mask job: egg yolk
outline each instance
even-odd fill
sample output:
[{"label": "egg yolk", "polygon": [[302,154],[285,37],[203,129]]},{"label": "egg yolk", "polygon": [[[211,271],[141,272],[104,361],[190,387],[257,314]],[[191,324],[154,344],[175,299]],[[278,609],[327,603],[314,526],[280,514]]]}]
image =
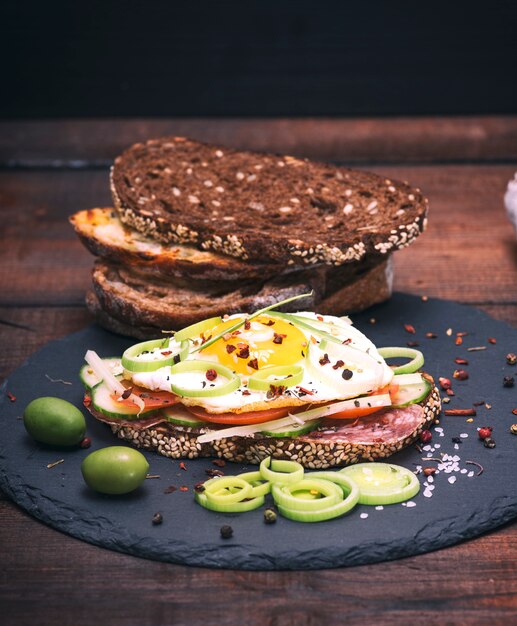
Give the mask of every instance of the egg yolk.
[{"label": "egg yolk", "polygon": [[[236,331],[229,333],[215,343],[200,351],[198,356],[202,359],[214,360],[241,375],[250,376],[255,371],[271,366],[296,364],[307,354],[307,338],[300,330],[287,322],[264,315],[251,320],[246,326],[242,326]],[[206,338],[223,332],[240,320],[234,318],[227,320],[205,333]]]}]

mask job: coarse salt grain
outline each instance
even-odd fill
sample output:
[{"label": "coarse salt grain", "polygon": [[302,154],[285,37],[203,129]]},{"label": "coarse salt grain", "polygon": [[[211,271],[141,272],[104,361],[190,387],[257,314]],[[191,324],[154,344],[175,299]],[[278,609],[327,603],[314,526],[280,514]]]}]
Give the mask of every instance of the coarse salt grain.
[{"label": "coarse salt grain", "polygon": [[368,513],[361,513],[360,516],[361,519],[365,519],[368,518]]},{"label": "coarse salt grain", "polygon": [[405,503],[408,508],[411,508],[416,506],[416,503],[413,501],[407,501],[409,502]]},{"label": "coarse salt grain", "polygon": [[468,438],[469,435],[466,433],[461,433],[459,436],[464,439],[464,438]]},{"label": "coarse salt grain", "polygon": [[427,487],[424,491],[423,493],[424,497],[431,498],[433,494],[432,490]]},{"label": "coarse salt grain", "polygon": [[456,476],[451,476],[448,478],[448,482],[451,484],[454,484],[456,481]]},{"label": "coarse salt grain", "polygon": [[375,510],[379,510],[379,511],[384,509],[385,508],[381,505],[379,505],[375,507]]}]

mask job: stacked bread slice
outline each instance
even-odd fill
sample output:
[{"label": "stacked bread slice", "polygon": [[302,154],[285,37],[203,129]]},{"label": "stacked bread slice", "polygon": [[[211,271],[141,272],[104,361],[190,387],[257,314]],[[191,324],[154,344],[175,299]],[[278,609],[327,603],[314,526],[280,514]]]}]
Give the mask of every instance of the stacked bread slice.
[{"label": "stacked bread slice", "polygon": [[210,316],[257,309],[301,293],[313,292],[302,308],[340,315],[358,311],[391,296],[390,253],[411,243],[425,227],[427,202],[420,192],[407,185],[368,173],[286,156],[229,150],[175,136],[134,145],[116,159],[110,176],[114,208],[98,208],[78,212],[70,218],[82,242],[97,258],[93,270],[93,288],[87,295],[87,305],[101,324],[114,331],[140,338],[159,336],[162,330],[175,330]]}]

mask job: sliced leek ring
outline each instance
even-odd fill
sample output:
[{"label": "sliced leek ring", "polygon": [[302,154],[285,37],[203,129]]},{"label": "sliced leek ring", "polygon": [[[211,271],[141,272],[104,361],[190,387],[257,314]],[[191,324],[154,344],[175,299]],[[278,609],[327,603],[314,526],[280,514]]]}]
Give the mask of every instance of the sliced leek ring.
[{"label": "sliced leek ring", "polygon": [[420,351],[413,348],[406,348],[390,347],[388,348],[378,348],[379,353],[383,359],[396,359],[400,357],[410,359],[408,362],[403,365],[393,368],[393,374],[412,374],[420,369],[424,366],[424,356]]},{"label": "sliced leek ring", "polygon": [[287,484],[298,482],[303,478],[304,470],[303,466],[299,463],[294,461],[273,459],[270,457],[266,457],[260,464],[260,473],[262,477],[272,483]]},{"label": "sliced leek ring", "polygon": [[[220,364],[211,361],[197,360],[188,360],[182,361],[170,367],[171,381],[171,391],[176,394],[183,397],[215,397],[228,394],[239,388],[241,381],[238,375],[228,368]],[[191,372],[208,372],[208,370],[213,370],[219,375],[227,379],[227,382],[213,387],[208,386],[204,388],[191,388],[182,386],[174,382],[174,375]]]},{"label": "sliced leek ring", "polygon": [[[272,487],[272,493],[275,504],[288,508],[300,511],[316,511],[327,508],[343,500],[343,493],[340,487],[333,482],[310,478],[305,478],[295,483],[287,484],[274,483]],[[308,498],[306,494],[312,495],[311,492],[315,492],[314,497]]]},{"label": "sliced leek ring", "polygon": [[[122,367],[129,372],[151,372],[166,366],[173,365],[176,361],[185,359],[188,354],[189,349],[189,345],[187,341],[181,342],[179,348],[173,351],[169,349],[170,345],[170,338],[160,339],[147,341],[136,344],[124,351],[122,358]],[[150,358],[139,358],[145,353],[151,353]]]},{"label": "sliced leek ring", "polygon": [[219,316],[206,319],[182,329],[174,334],[174,339],[179,342],[197,337],[206,331],[212,329],[217,326],[222,322],[222,318]]},{"label": "sliced leek ring", "polygon": [[217,477],[205,482],[203,486],[205,487],[204,493],[209,500],[214,504],[226,504],[235,503],[250,498],[252,493],[252,485],[247,481],[237,476],[226,476],[224,477]]},{"label": "sliced leek ring", "polygon": [[290,387],[296,386],[302,382],[304,373],[304,368],[299,365],[280,365],[278,366],[272,366],[261,370],[252,375],[248,380],[248,388],[252,390],[265,391],[267,392],[273,385],[277,386]]},{"label": "sliced leek ring", "polygon": [[359,489],[359,503],[369,505],[385,505],[403,502],[415,496],[420,490],[419,480],[413,472],[401,466],[387,463],[360,463],[342,469],[338,472],[348,477],[356,483]]}]

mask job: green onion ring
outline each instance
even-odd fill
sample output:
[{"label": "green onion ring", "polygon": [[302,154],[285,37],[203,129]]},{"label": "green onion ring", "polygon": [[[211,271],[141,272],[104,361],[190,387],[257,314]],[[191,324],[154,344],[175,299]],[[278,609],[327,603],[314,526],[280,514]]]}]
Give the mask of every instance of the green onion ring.
[{"label": "green onion ring", "polygon": [[174,337],[176,341],[181,341],[191,339],[200,335],[207,330],[212,329],[217,326],[222,322],[222,318],[218,315],[217,317],[209,318],[193,324],[175,333]]},{"label": "green onion ring", "polygon": [[195,498],[196,502],[205,508],[214,511],[226,513],[240,513],[253,510],[263,505],[265,501],[264,495],[252,499],[231,503],[218,504],[212,501],[203,493],[195,492]]},{"label": "green onion ring", "polygon": [[[205,489],[203,493],[213,504],[222,504],[235,503],[250,498],[252,493],[252,487],[249,482],[237,476],[229,476],[225,477],[220,477],[207,481],[204,485]],[[228,491],[232,488],[237,488],[239,491]]]},{"label": "green onion ring", "polygon": [[424,358],[423,353],[413,348],[397,347],[384,347],[382,348],[378,348],[378,352],[384,359],[399,358],[407,358],[411,359],[409,362],[403,365],[393,368],[394,374],[408,374],[416,372],[424,366]]},{"label": "green onion ring", "polygon": [[272,483],[289,484],[297,482],[303,478],[304,470],[303,466],[299,463],[294,461],[273,459],[270,457],[266,457],[260,464],[260,473],[262,477]]},{"label": "green onion ring", "polygon": [[238,475],[238,477],[248,482],[252,485],[252,491],[250,497],[252,498],[260,496],[264,496],[271,491],[271,483],[263,478],[260,471],[253,471],[251,472],[243,473]]},{"label": "green onion ring", "polygon": [[241,380],[233,371],[226,367],[217,363],[211,361],[197,360],[186,360],[173,365],[170,370],[171,375],[188,372],[206,372],[211,369],[228,379],[227,383],[214,387],[209,387],[202,389],[192,389],[182,387],[171,382],[171,389],[175,394],[185,397],[215,397],[228,394],[238,389],[241,384]]},{"label": "green onion ring", "polygon": [[188,342],[181,342],[180,348],[179,352],[167,356],[160,355],[161,358],[150,360],[140,360],[136,357],[146,351],[150,352],[156,349],[168,350],[170,338],[160,339],[141,342],[132,346],[124,351],[121,362],[123,368],[131,372],[151,372],[166,366],[173,365],[178,356],[181,361],[188,355],[189,346]]},{"label": "green onion ring", "polygon": [[[333,482],[308,478],[304,478],[298,482],[286,485],[284,484],[273,484],[272,489],[272,493],[275,504],[294,510],[301,511],[315,511],[327,508],[343,500],[343,493],[340,487]],[[312,491],[316,491],[323,496],[312,499],[307,499],[296,495],[296,491]]]},{"label": "green onion ring", "polygon": [[[295,386],[301,383],[304,373],[303,367],[299,365],[280,365],[266,368],[259,371],[252,375],[248,380],[248,388],[252,390],[265,391],[269,391],[272,385],[287,387]],[[279,376],[283,377],[273,380],[267,380],[272,376]]]}]

